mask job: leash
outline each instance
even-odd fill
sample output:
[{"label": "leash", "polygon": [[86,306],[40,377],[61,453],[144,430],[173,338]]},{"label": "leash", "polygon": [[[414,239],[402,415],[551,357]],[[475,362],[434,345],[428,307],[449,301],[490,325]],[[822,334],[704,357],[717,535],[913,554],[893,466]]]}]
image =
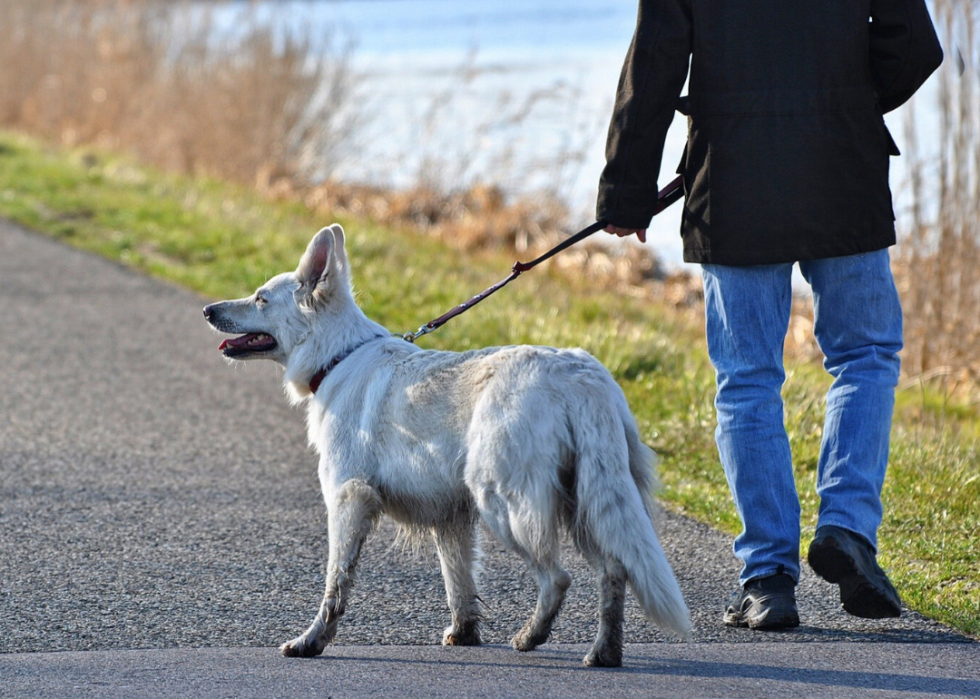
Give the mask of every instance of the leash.
[{"label": "leash", "polygon": [[[509,276],[447,312],[423,325],[414,333],[410,332],[403,335],[402,339],[412,343],[421,336],[431,333],[455,317],[463,313],[505,286],[525,272],[606,227],[609,223],[599,220],[563,241],[537,258],[528,262],[515,262]],[[679,176],[658,192],[658,201],[653,215],[657,215],[683,196],[683,178]]]}]

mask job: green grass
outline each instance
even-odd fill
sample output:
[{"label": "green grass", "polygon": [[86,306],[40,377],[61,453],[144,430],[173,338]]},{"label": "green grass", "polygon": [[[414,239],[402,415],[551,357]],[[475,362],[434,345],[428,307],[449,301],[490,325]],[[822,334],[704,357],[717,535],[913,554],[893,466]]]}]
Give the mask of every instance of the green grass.
[{"label": "green grass", "polygon": [[[13,134],[0,134],[0,214],[51,236],[217,298],[244,296],[274,273],[294,267],[311,234],[332,220],[317,219],[300,205],[268,202],[243,189],[217,182],[186,179],[136,167],[122,158],[90,151],[63,152]],[[662,456],[663,497],[672,508],[734,534],[740,528],[714,448],[713,372],[707,359],[700,324],[657,304],[603,292],[539,269],[420,342],[422,346],[460,350],[493,344],[528,343],[583,347],[597,355],[621,383],[647,440]],[[975,406],[954,405],[935,391],[913,389],[899,392],[890,469],[884,490],[885,518],[880,531],[882,560],[909,606],[974,635],[980,634],[980,567],[977,548],[980,514],[980,419]],[[347,231],[359,300],[367,313],[397,333],[412,330],[506,275],[513,259],[489,253],[464,257],[421,235],[384,228],[368,221],[340,218]],[[804,546],[814,531],[817,503],[813,488],[822,427],[823,395],[830,382],[818,364],[791,364],[784,393],[803,510]]]}]

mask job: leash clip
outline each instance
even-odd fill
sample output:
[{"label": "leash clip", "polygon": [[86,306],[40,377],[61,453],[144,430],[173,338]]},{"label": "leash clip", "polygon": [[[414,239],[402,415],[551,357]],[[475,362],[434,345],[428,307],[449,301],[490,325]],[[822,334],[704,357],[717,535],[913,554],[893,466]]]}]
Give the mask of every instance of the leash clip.
[{"label": "leash clip", "polygon": [[435,328],[430,326],[431,324],[422,325],[415,333],[410,332],[406,333],[402,336],[402,339],[410,343],[414,344],[417,339],[422,336],[431,333]]}]

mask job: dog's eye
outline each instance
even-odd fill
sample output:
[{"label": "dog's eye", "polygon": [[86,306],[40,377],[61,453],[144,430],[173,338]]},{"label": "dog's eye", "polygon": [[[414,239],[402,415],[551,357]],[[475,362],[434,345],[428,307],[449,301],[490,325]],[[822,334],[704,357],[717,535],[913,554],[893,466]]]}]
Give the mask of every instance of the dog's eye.
[{"label": "dog's eye", "polygon": [[255,301],[257,305],[263,305],[267,303],[268,301],[264,297],[257,295]]}]

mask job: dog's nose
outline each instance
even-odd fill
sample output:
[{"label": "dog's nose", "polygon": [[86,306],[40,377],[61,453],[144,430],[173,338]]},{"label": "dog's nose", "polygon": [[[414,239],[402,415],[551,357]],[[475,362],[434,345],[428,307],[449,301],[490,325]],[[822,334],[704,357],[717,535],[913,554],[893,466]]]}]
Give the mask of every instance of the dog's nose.
[{"label": "dog's nose", "polygon": [[208,305],[203,308],[203,313],[206,320],[210,320],[214,312],[214,305]]}]

